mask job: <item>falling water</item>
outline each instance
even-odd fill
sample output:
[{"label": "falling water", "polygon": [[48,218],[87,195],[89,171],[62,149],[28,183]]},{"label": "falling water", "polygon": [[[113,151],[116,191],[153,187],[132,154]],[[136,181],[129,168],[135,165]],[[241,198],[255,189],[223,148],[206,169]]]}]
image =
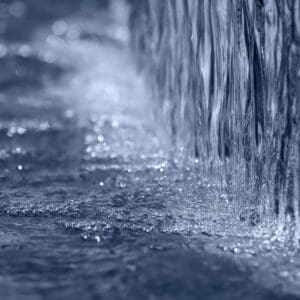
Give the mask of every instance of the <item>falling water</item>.
[{"label": "falling water", "polygon": [[300,136],[300,1],[284,1],[277,0],[246,1],[149,0],[141,1],[134,1],[131,23],[133,45],[139,55],[140,64],[146,72],[149,84],[168,127],[174,148],[174,160],[186,165],[192,158],[200,165],[204,175],[224,186],[231,200],[236,202],[245,201],[253,208],[251,217],[254,223],[270,216],[278,216],[279,231],[292,232],[294,237],[299,238]]},{"label": "falling water", "polygon": [[267,300],[300,299],[300,248],[294,244],[299,238],[299,107],[299,25],[299,1],[280,1],[254,5],[253,1],[229,0],[0,0],[0,299],[10,300],[23,299],[149,299],[153,300],[186,299],[262,299]]}]

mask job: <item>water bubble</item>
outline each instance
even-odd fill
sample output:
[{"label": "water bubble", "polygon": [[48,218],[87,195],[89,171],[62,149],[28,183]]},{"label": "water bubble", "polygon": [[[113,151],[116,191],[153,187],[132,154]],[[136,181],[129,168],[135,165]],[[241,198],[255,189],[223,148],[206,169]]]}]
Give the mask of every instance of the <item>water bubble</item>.
[{"label": "water bubble", "polygon": [[11,126],[8,130],[7,135],[9,137],[13,137],[16,132],[17,132],[17,128],[15,126]]},{"label": "water bubble", "polygon": [[111,149],[109,145],[106,145],[104,148],[105,151],[109,152]]},{"label": "water bubble", "polygon": [[20,135],[21,135],[25,134],[27,130],[26,129],[22,127],[18,127],[17,129],[17,133]]},{"label": "water bubble", "polygon": [[12,16],[17,17],[21,17],[25,14],[25,10],[26,8],[23,2],[19,1],[12,3],[9,7],[9,12]]},{"label": "water bubble", "polygon": [[77,30],[73,28],[72,28],[68,30],[67,33],[67,39],[70,40],[78,40],[80,36],[80,32]]},{"label": "water bubble", "polygon": [[137,269],[138,268],[134,265],[128,264],[127,266],[126,264],[126,269],[132,272],[135,272]]},{"label": "water bubble", "polygon": [[102,182],[99,182],[99,184],[102,188],[104,186],[104,182],[100,181]]},{"label": "water bubble", "polygon": [[92,147],[88,146],[90,147],[87,147],[85,151],[87,152],[85,153],[91,153],[92,151]]},{"label": "water bubble", "polygon": [[241,252],[240,248],[236,247],[235,247],[230,251],[234,254],[240,254]]},{"label": "water bubble", "polygon": [[46,40],[48,45],[55,48],[59,46],[63,43],[63,40],[57,36],[55,35],[50,34],[47,38]]},{"label": "water bubble", "polygon": [[52,26],[52,30],[55,35],[60,36],[64,35],[67,31],[68,30],[68,26],[66,22],[62,20],[57,20],[59,21],[55,21]]},{"label": "water bubble", "polygon": [[112,123],[112,127],[114,128],[118,128],[119,126],[119,122],[115,120],[113,120]]},{"label": "water bubble", "polygon": [[97,139],[99,143],[100,142],[103,142],[104,141],[104,137],[102,135],[98,135]]},{"label": "water bubble", "polygon": [[65,111],[64,114],[67,119],[72,119],[73,118],[75,114],[73,110],[69,109]]},{"label": "water bubble", "polygon": [[282,271],[279,273],[280,277],[286,278],[289,277],[289,272],[287,271]]},{"label": "water bubble", "polygon": [[32,54],[32,50],[30,46],[26,44],[22,45],[19,49],[19,51],[18,51],[20,55],[24,57],[28,57]]},{"label": "water bubble", "polygon": [[56,59],[54,55],[52,55],[54,54],[50,52],[46,52],[46,54],[44,56],[45,61],[50,64],[55,62]]},{"label": "water bubble", "polygon": [[219,245],[216,247],[225,252],[229,250],[228,249],[226,246],[222,245]]},{"label": "water bubble", "polygon": [[21,153],[22,151],[23,150],[19,147],[18,146],[15,150],[15,153]]},{"label": "water bubble", "polygon": [[121,188],[125,188],[127,186],[125,182],[119,182],[118,186]]},{"label": "water bubble", "polygon": [[83,235],[81,236],[83,240],[87,240],[88,239],[88,235]]},{"label": "water bubble", "polygon": [[18,171],[22,171],[23,170],[23,166],[22,165],[18,165],[17,167]]},{"label": "water bubble", "polygon": [[50,126],[48,122],[44,122],[39,125],[39,130],[44,131],[48,130]]},{"label": "water bubble", "polygon": [[7,48],[4,44],[0,44],[0,58],[2,58],[6,56],[8,52]]}]

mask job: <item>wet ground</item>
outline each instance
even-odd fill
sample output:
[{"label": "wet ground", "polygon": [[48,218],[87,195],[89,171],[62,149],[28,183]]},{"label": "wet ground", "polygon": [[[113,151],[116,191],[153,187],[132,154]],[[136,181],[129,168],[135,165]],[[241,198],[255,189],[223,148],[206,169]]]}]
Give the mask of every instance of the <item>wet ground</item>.
[{"label": "wet ground", "polygon": [[[289,253],[281,257],[272,255],[283,250],[264,238],[260,245],[254,238],[253,225],[234,219],[234,208],[224,210],[225,193],[201,177],[196,167],[179,170],[169,159],[167,135],[162,125],[153,119],[151,98],[145,87],[142,76],[136,71],[134,58],[128,47],[129,32],[126,26],[126,7],[119,0],[107,10],[105,1],[66,1],[29,0],[24,2],[0,1],[0,13],[0,256],[0,299],[296,299],[299,291],[295,282],[300,281],[300,260]],[[232,223],[240,228],[240,236],[232,230]],[[283,282],[293,282],[294,289],[289,291],[290,285]],[[264,261],[266,268],[258,266]]]}]

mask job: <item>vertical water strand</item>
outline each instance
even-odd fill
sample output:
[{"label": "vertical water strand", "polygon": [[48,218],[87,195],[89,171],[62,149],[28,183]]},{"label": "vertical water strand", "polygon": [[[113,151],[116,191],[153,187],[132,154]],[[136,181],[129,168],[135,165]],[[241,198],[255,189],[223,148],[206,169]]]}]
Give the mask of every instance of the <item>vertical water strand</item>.
[{"label": "vertical water strand", "polygon": [[132,30],[136,51],[143,57],[142,64],[146,71],[158,107],[163,107],[173,143],[174,159],[184,165],[191,159],[196,159],[201,167],[201,171],[212,181],[224,186],[230,199],[241,209],[246,206],[250,212],[249,217],[254,226],[262,219],[278,216],[279,234],[296,232],[295,239],[299,240],[299,163],[299,129],[300,125],[299,118],[300,37],[300,6],[297,0],[286,1],[274,0],[212,1],[180,0],[156,1],[145,0],[139,2],[133,7]]}]

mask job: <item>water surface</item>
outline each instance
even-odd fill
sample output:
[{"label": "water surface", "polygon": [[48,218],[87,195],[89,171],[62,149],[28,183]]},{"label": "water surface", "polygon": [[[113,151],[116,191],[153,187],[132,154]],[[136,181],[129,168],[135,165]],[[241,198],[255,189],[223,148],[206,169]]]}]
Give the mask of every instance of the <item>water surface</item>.
[{"label": "water surface", "polygon": [[142,77],[136,70],[135,60],[128,46],[129,34],[126,21],[126,8],[120,0],[108,10],[105,1],[93,2],[84,1],[78,6],[65,1],[35,1],[21,2],[1,1],[0,87],[0,299],[244,299],[297,299],[300,260],[278,240],[271,242],[270,233],[265,226],[257,227],[247,221],[243,223],[221,187],[200,176],[196,165],[182,169],[170,160],[168,133],[158,121],[153,119],[152,102]]}]

